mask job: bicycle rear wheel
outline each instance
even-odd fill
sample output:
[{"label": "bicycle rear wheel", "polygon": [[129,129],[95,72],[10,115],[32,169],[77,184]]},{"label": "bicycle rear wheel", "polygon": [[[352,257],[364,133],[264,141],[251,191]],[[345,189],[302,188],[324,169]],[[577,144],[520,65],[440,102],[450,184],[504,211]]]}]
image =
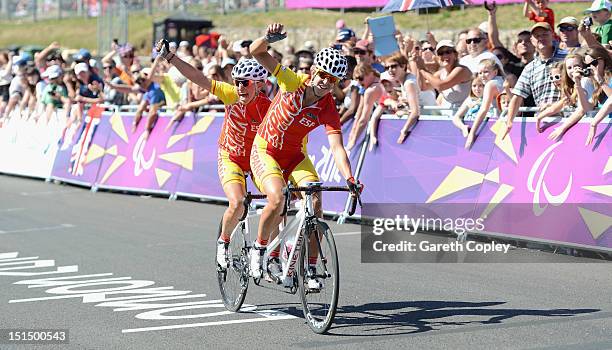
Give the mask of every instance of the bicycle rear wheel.
[{"label": "bicycle rear wheel", "polygon": [[[246,296],[249,281],[248,268],[248,252],[245,245],[244,228],[244,222],[240,222],[236,227],[232,233],[228,249],[229,263],[227,268],[221,268],[216,262],[215,256],[215,264],[217,267],[217,277],[223,302],[227,310],[234,312],[238,311],[242,305]],[[217,238],[221,233],[221,224],[220,224]]]},{"label": "bicycle rear wheel", "polygon": [[[308,240],[305,240],[300,253],[301,262],[298,266],[298,284],[304,315],[309,326],[315,333],[321,334],[326,332],[330,327],[334,319],[337,307],[339,291],[339,270],[336,246],[332,233],[328,225],[323,222],[318,222],[318,227],[321,234],[320,243],[320,247],[316,267],[316,277],[320,279],[323,283],[323,287],[319,289],[310,289],[307,282],[308,268]],[[316,232],[310,233],[310,239],[316,239]]]}]

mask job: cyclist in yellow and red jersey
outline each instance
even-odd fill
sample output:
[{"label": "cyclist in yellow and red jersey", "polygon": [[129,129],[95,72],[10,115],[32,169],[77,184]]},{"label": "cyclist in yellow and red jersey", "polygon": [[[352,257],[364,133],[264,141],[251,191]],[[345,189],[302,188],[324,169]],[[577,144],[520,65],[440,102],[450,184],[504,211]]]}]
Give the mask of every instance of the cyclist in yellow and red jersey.
[{"label": "cyclist in yellow and red jersey", "polygon": [[233,85],[227,83],[206,78],[202,72],[169,51],[168,42],[162,39],[157,45],[157,49],[161,56],[176,67],[186,78],[206,89],[219,98],[225,104],[225,116],[218,144],[218,174],[226,196],[230,203],[223,216],[221,232],[217,246],[217,263],[223,268],[227,268],[227,251],[230,235],[243,213],[243,201],[246,194],[245,172],[250,171],[249,159],[254,138],[259,126],[271,103],[267,97],[259,92],[268,76],[266,69],[256,61],[252,59],[241,59],[232,70]]},{"label": "cyclist in yellow and red jersey", "polygon": [[[268,201],[260,218],[257,241],[251,254],[251,271],[254,277],[260,277],[262,272],[263,255],[270,234],[274,232],[282,219],[280,215],[284,201],[283,190],[290,174],[299,186],[311,181],[318,181],[318,176],[312,163],[302,150],[303,140],[312,130],[321,125],[325,125],[331,150],[340,173],[345,177],[352,191],[357,192],[360,188],[352,175],[349,159],[343,146],[339,114],[336,109],[331,93],[335,84],[347,74],[347,60],[338,50],[326,48],[317,53],[310,74],[297,74],[282,65],[268,53],[267,48],[270,43],[286,38],[282,24],[275,23],[268,26],[265,36],[254,41],[249,48],[254,58],[276,77],[280,88],[259,128],[251,153],[251,166],[256,184],[267,196]],[[317,257],[316,240],[312,240],[310,252],[314,255],[309,257],[310,269],[316,264]],[[314,200],[317,214],[321,216],[321,201],[318,197]],[[310,279],[309,288],[317,288],[318,281]]]}]

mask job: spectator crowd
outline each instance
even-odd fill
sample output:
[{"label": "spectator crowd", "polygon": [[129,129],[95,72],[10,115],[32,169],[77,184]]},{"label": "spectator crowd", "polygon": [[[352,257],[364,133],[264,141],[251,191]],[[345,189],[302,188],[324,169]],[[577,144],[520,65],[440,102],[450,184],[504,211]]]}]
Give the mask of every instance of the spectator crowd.
[{"label": "spectator crowd", "polygon": [[[485,3],[486,21],[477,26],[459,32],[455,38],[437,38],[429,32],[422,38],[404,37],[399,29],[395,34],[399,48],[394,54],[381,57],[374,55],[375,40],[366,21],[360,36],[340,19],[336,24],[337,36],[329,46],[341,51],[347,58],[349,74],[334,87],[333,95],[343,123],[355,119],[352,128],[345,138],[347,149],[351,149],[365,130],[371,127],[370,150],[377,146],[378,121],[385,113],[405,118],[405,123],[397,137],[397,143],[403,143],[424,111],[449,115],[465,139],[465,147],[470,148],[476,140],[479,128],[487,118],[506,117],[507,134],[521,107],[534,107],[535,128],[541,133],[546,127],[543,118],[554,116],[566,117],[548,137],[556,141],[583,117],[594,114],[586,144],[592,143],[599,123],[611,113],[612,75],[612,5],[609,0],[595,0],[583,15],[557,20],[547,0],[526,0],[523,10],[526,28],[515,36],[510,46],[505,46],[500,39],[495,3]],[[0,128],[15,118],[28,120],[33,118],[39,123],[60,122],[67,129],[81,121],[86,110],[91,104],[137,105],[133,131],[145,115],[147,136],[153,131],[160,107],[174,112],[170,125],[180,122],[187,112],[223,109],[218,98],[206,89],[188,80],[164,60],[139,59],[130,43],[113,43],[111,51],[96,60],[85,48],[70,56],[62,55],[59,43],[53,42],[43,50],[33,54],[26,52],[0,51]],[[197,45],[185,41],[171,43],[170,50],[212,79],[233,84],[231,70],[241,58],[250,58],[250,40],[229,41],[221,36]],[[287,68],[297,72],[309,73],[317,49],[313,42],[307,41],[299,48],[281,43],[269,48],[269,53]],[[275,78],[271,75],[259,92],[272,99],[279,90]]]}]

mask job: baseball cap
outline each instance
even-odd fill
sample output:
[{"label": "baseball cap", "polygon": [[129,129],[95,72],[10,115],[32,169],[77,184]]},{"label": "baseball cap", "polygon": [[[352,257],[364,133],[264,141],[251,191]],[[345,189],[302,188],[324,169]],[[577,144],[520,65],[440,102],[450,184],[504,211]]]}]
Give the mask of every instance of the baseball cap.
[{"label": "baseball cap", "polygon": [[175,48],[177,47],[177,43],[173,41],[169,43],[169,47],[171,48]]},{"label": "baseball cap", "polygon": [[455,44],[450,40],[443,40],[439,41],[436,47],[436,54],[441,48],[446,47],[450,48],[455,49]]},{"label": "baseball cap", "polygon": [[384,81],[388,81],[394,84],[396,84],[396,79],[392,78],[389,72],[387,71],[384,72],[380,74],[380,78],[381,82]]},{"label": "baseball cap", "polygon": [[371,51],[371,46],[369,41],[365,39],[364,39],[357,41],[357,43],[355,44],[355,48],[360,49],[366,51]]},{"label": "baseball cap", "polygon": [[532,34],[534,30],[538,28],[542,28],[548,31],[551,31],[552,33],[552,29],[549,23],[545,22],[538,22],[531,27],[530,31]]},{"label": "baseball cap", "polygon": [[236,60],[232,58],[227,57],[223,59],[220,66],[222,67],[220,68],[225,68],[225,66],[230,65],[236,65]]},{"label": "baseball cap", "polygon": [[119,51],[120,56],[127,56],[133,53],[134,49],[132,45],[128,43],[125,44],[121,46],[120,47],[118,51]]},{"label": "baseball cap", "polygon": [[76,64],[74,68],[75,74],[77,74],[78,76],[79,73],[89,71],[89,68],[87,64],[83,62]]},{"label": "baseball cap", "polygon": [[242,45],[244,41],[245,40],[236,40],[232,45],[232,51],[239,53],[241,50],[243,46]]},{"label": "baseball cap", "polygon": [[45,70],[41,76],[44,78],[54,79],[59,77],[62,73],[62,68],[58,65],[52,65]]},{"label": "baseball cap", "polygon": [[579,25],[578,21],[575,17],[569,16],[567,17],[562,18],[557,26],[558,27],[559,27],[564,24],[569,25],[573,25],[571,26],[578,27]]},{"label": "baseball cap", "polygon": [[91,55],[89,51],[87,49],[81,48],[78,52],[78,53],[73,56],[73,59],[76,61],[82,61],[86,62],[90,60],[92,56]]},{"label": "baseball cap", "polygon": [[483,22],[478,26],[478,30],[479,29],[484,33],[488,33],[488,22],[486,21],[484,22]]},{"label": "baseball cap", "polygon": [[179,47],[187,47],[189,46],[189,42],[187,41],[182,41],[179,43]]},{"label": "baseball cap", "polygon": [[336,40],[339,42],[344,42],[349,40],[350,38],[355,37],[355,33],[352,29],[346,28],[339,30]]},{"label": "baseball cap", "polygon": [[608,0],[594,0],[591,6],[591,7],[586,10],[585,9],[585,13],[589,13],[596,12],[602,10],[612,11],[612,3]]}]

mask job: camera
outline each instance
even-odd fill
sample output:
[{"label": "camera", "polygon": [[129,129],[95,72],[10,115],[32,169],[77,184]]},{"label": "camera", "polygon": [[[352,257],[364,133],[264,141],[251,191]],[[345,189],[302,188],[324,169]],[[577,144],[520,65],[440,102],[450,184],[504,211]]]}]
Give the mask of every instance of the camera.
[{"label": "camera", "polygon": [[582,20],[583,27],[591,27],[593,23],[593,21],[592,17],[588,16]]},{"label": "camera", "polygon": [[342,51],[343,47],[344,46],[340,43],[335,43],[333,46],[334,49],[337,50]]},{"label": "camera", "polygon": [[590,67],[584,67],[582,70],[582,74],[584,77],[588,77],[592,75],[592,71]]}]

